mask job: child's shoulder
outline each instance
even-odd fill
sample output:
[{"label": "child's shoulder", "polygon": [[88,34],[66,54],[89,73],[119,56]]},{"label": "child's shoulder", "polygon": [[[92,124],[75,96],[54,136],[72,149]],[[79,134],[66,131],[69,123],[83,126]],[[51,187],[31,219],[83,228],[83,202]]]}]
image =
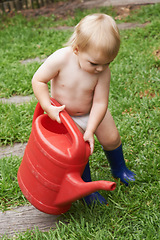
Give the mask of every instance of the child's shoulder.
[{"label": "child's shoulder", "polygon": [[51,57],[55,58],[55,57],[60,59],[64,59],[65,60],[69,58],[73,52],[71,47],[66,47],[59,49],[54,52],[50,57],[53,58]]},{"label": "child's shoulder", "polygon": [[52,67],[54,65],[61,66],[65,64],[66,64],[66,63],[71,56],[73,52],[71,48],[72,47],[64,47],[66,48],[62,48],[57,50],[49,56],[45,62],[45,63],[47,66],[51,66]]}]

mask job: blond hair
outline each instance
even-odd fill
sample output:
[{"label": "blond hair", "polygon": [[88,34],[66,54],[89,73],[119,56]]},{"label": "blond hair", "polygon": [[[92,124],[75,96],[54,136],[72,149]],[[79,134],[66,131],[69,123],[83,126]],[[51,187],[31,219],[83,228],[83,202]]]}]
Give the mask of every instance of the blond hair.
[{"label": "blond hair", "polygon": [[78,47],[79,51],[86,51],[90,48],[96,49],[96,50],[101,52],[109,61],[111,61],[115,58],[118,53],[120,45],[120,36],[118,28],[113,18],[108,15],[99,13],[95,14],[89,15],[85,17],[75,26],[75,30],[67,44],[73,48],[73,50]]}]

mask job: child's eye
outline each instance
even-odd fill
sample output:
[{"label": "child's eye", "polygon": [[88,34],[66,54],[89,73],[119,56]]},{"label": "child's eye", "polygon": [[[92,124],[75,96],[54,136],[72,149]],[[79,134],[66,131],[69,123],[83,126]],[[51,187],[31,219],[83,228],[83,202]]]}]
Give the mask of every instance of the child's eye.
[{"label": "child's eye", "polygon": [[93,66],[97,66],[98,64],[91,62],[89,63]]}]

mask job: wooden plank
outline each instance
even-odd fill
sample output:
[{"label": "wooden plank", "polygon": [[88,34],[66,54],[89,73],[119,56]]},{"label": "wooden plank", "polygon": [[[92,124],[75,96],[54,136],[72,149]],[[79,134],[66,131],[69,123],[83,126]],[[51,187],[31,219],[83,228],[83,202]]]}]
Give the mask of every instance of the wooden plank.
[{"label": "wooden plank", "polygon": [[19,0],[15,0],[14,3],[15,3],[16,11],[20,10],[20,5]]},{"label": "wooden plank", "polygon": [[24,153],[27,143],[24,144],[20,143],[16,143],[12,146],[9,145],[5,146],[1,146],[0,149],[0,159],[4,157],[8,157],[12,155],[12,156],[16,156],[23,157]]},{"label": "wooden plank", "polygon": [[6,12],[6,13],[10,11],[10,7],[8,2],[3,2],[4,12]]},{"label": "wooden plank", "polygon": [[22,0],[22,9],[27,9],[27,7],[26,0]]},{"label": "wooden plank", "polygon": [[14,1],[13,3],[13,1],[9,1],[10,9],[10,11],[15,11]]},{"label": "wooden plank", "polygon": [[49,231],[49,229],[55,229],[56,227],[56,223],[58,223],[58,216],[54,215],[44,214],[46,213],[41,212],[32,206],[28,205],[29,206],[24,206],[15,208],[11,210],[4,212],[5,213],[0,212],[0,238],[5,234],[9,235],[13,235],[17,232],[22,232],[33,229],[36,227],[38,227],[40,231]]},{"label": "wooden plank", "polygon": [[0,14],[3,14],[4,10],[3,2],[0,2]]}]

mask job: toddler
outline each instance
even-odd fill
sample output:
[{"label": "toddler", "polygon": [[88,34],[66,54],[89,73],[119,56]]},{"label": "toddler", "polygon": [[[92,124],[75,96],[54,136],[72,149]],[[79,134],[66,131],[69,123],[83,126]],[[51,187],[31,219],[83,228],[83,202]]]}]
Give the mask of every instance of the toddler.
[{"label": "toddler", "polygon": [[[84,134],[84,140],[89,142],[92,155],[94,148],[94,133],[102,146],[110,165],[112,174],[116,178],[120,178],[121,181],[127,185],[129,181],[135,181],[134,176],[135,174],[126,167],[123,155],[121,140],[117,129],[108,107],[109,92],[111,73],[110,74],[109,64],[114,60],[118,53],[120,45],[120,38],[119,31],[115,22],[111,17],[105,14],[92,14],[83,18],[75,28],[74,32],[69,41],[67,46],[54,52],[40,67],[33,76],[32,83],[34,93],[44,111],[47,113],[50,118],[60,123],[59,113],[65,108],[65,109],[75,122],[80,131]],[[107,204],[106,200],[97,191],[84,198],[84,201],[89,205],[95,201]],[[91,180],[90,168],[88,163],[85,168],[82,178],[85,182],[90,182]],[[51,81],[51,96],[58,101],[62,106],[58,107],[52,106],[50,100],[50,96],[47,83]]]}]

